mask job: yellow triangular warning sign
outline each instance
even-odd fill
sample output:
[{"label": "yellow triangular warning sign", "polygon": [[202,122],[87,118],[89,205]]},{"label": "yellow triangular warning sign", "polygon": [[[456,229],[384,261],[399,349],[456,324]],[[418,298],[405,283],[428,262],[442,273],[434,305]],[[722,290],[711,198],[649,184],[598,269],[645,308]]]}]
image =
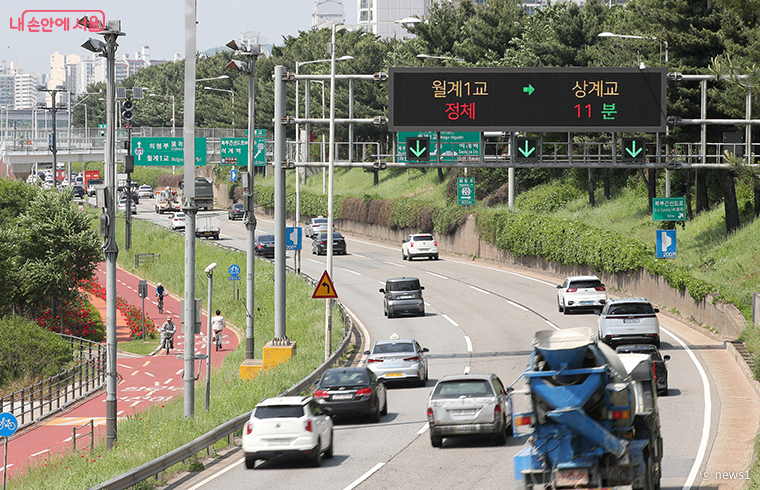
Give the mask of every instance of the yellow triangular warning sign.
[{"label": "yellow triangular warning sign", "polygon": [[334,299],[338,297],[332,282],[326,270],[318,282],[314,292],[312,296],[313,299],[328,299],[332,298]]}]

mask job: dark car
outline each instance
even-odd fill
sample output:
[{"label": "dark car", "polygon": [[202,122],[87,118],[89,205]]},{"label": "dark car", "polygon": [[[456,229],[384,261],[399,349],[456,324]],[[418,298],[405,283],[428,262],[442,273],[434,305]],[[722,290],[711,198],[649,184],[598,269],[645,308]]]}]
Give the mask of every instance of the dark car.
[{"label": "dark car", "polygon": [[[132,188],[131,195],[131,202],[135,204],[139,204],[139,196],[136,190]],[[120,197],[121,198],[126,198],[128,194],[124,191],[122,191]]]},{"label": "dark car", "polygon": [[74,198],[83,198],[87,195],[85,188],[81,186],[76,185],[72,187],[72,193]]},{"label": "dark car", "polygon": [[351,367],[330,369],[325,372],[317,385],[314,397],[319,405],[324,408],[329,408],[333,416],[370,416],[374,422],[379,422],[381,416],[387,414],[387,405],[386,388],[383,381],[376,376],[372,371],[365,367]]},{"label": "dark car", "polygon": [[419,279],[415,277],[401,277],[397,278],[387,279],[385,287],[378,290],[384,295],[384,313],[389,319],[400,314],[411,314],[421,316],[425,316],[425,306],[422,291],[425,287],[420,285]]},{"label": "dark car", "polygon": [[256,255],[263,257],[270,258],[274,258],[275,254],[275,235],[259,235],[256,239],[254,247],[254,251]]},{"label": "dark car", "polygon": [[[312,243],[312,253],[319,255],[326,254],[328,246],[327,239],[328,234],[323,232],[316,235]],[[346,248],[346,243],[344,237],[338,232],[333,232],[333,254],[340,254],[344,255],[347,253]]]},{"label": "dark car", "polygon": [[621,345],[615,348],[617,354],[625,353],[644,354],[649,356],[652,361],[652,367],[659,396],[665,396],[668,394],[668,375],[666,361],[671,360],[669,355],[662,356],[659,350],[656,346],[649,344],[638,344],[634,345]]},{"label": "dark car", "polygon": [[243,219],[245,211],[243,203],[234,203],[228,210],[228,219],[231,220],[239,219]]}]

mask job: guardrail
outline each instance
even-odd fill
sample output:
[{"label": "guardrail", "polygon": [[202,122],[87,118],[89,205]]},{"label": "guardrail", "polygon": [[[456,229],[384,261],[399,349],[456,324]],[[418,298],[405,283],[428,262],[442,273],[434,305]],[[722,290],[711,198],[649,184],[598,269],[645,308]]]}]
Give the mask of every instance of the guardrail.
[{"label": "guardrail", "polygon": [[105,347],[101,344],[69,335],[59,335],[69,343],[76,359],[80,361],[78,365],[64,372],[0,398],[1,411],[13,413],[19,421],[19,429],[26,427],[39,420],[63,409],[73,403],[86,397],[105,386],[106,352]]},{"label": "guardrail", "polygon": [[[232,436],[236,431],[241,430],[250,417],[250,412],[246,412],[186,444],[162,456],[144,464],[112,479],[94,486],[91,490],[101,489],[114,490],[123,490],[154,476],[159,480],[161,474],[171,467],[214,445],[217,441],[226,438],[232,443]],[[287,396],[299,393],[306,389],[312,384],[346,352],[351,336],[351,332],[354,328],[354,316],[343,304],[336,303],[343,318],[345,326],[344,338],[336,351],[312,373],[278,396]]]}]

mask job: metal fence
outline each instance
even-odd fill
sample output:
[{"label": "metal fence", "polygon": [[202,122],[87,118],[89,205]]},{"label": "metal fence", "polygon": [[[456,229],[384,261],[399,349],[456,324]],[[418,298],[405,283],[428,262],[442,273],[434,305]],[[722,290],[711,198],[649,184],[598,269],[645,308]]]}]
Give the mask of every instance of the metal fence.
[{"label": "metal fence", "polygon": [[56,412],[104,387],[106,378],[106,354],[105,345],[69,335],[60,335],[70,345],[76,365],[64,372],[0,398],[0,411],[13,413],[19,421],[19,428],[25,427],[51,414]]}]

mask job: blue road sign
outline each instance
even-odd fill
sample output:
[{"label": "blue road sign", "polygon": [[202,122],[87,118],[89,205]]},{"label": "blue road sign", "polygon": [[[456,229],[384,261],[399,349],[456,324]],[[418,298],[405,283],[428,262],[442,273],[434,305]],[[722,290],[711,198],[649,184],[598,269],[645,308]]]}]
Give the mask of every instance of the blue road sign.
[{"label": "blue road sign", "polygon": [[677,258],[676,235],[676,230],[656,230],[656,258]]},{"label": "blue road sign", "polygon": [[237,181],[238,171],[234,168],[233,167],[230,171],[230,179],[232,182],[236,182]]},{"label": "blue road sign", "polygon": [[237,264],[233,264],[228,268],[228,272],[230,276],[239,276],[241,270],[239,266]]},{"label": "blue road sign", "polygon": [[239,276],[229,276],[229,280],[232,281],[240,281],[241,279],[241,277]]},{"label": "blue road sign", "polygon": [[12,413],[4,412],[0,414],[0,436],[4,437],[8,437],[14,434],[18,428],[18,423],[16,417]]},{"label": "blue road sign", "polygon": [[302,227],[286,227],[286,250],[302,250]]}]

